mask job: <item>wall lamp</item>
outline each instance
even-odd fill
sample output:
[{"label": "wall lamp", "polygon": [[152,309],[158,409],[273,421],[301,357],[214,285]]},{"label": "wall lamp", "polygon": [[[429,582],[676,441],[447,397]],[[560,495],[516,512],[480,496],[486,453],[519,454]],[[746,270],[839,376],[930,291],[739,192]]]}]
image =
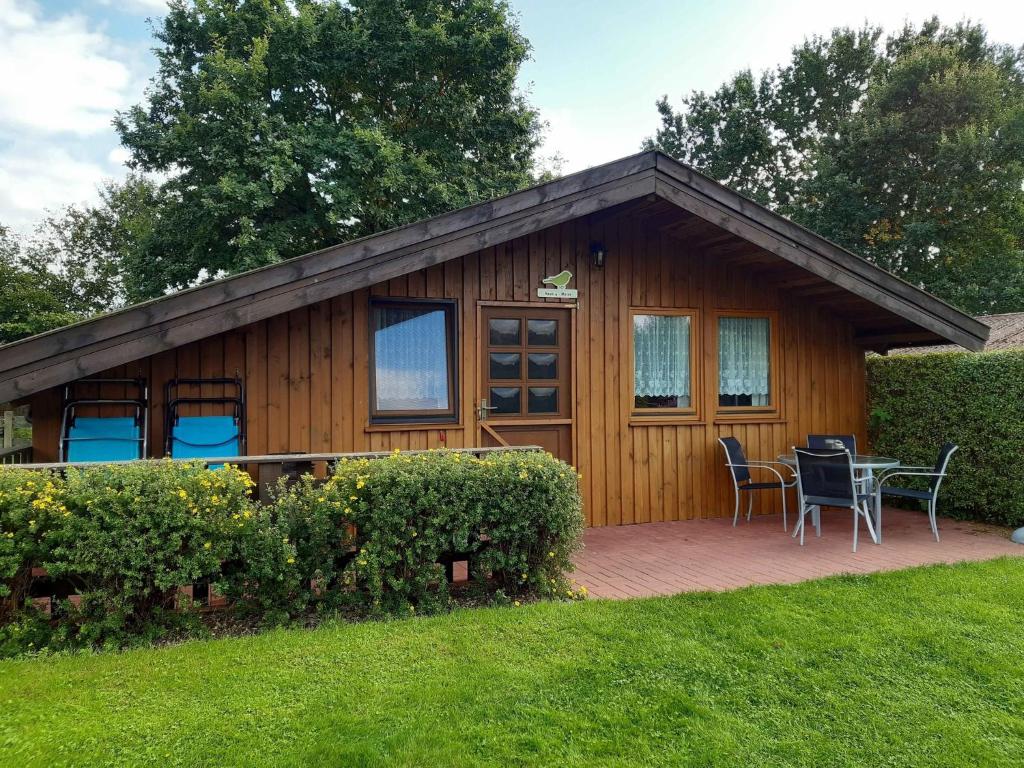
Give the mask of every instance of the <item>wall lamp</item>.
[{"label": "wall lamp", "polygon": [[600,269],[605,266],[606,252],[604,245],[598,242],[593,242],[590,247],[593,264],[594,267]]}]

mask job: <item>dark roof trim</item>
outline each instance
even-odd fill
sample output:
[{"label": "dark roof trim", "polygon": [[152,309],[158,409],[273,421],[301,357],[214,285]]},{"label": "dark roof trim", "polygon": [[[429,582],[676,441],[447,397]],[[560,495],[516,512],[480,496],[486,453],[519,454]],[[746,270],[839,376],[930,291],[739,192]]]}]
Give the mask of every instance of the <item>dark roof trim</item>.
[{"label": "dark roof trim", "polygon": [[837,245],[748,199],[672,159],[659,154],[656,167],[659,171],[656,194],[705,219],[833,283],[968,349],[981,349],[990,331],[987,326],[928,293],[919,289]]},{"label": "dark roof trim", "polygon": [[356,241],[329,248],[152,301],[0,347],[0,401],[11,400],[168,349],[408,273],[654,193],[654,157],[650,154],[638,155],[501,198]]},{"label": "dark roof trim", "polygon": [[629,201],[655,194],[936,334],[974,350],[982,347],[989,328],[950,306],[662,154],[648,151],[494,200],[214,282],[0,347],[0,402],[21,397],[165,350],[436,264]]}]

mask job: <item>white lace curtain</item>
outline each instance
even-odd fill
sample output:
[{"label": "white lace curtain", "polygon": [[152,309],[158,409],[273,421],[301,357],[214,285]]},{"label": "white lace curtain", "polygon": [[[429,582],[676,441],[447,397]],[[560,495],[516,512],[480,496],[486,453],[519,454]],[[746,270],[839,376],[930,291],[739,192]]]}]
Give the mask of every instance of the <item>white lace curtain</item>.
[{"label": "white lace curtain", "polygon": [[376,406],[378,410],[387,411],[449,409],[448,374],[448,352],[446,328],[446,312],[438,309],[378,306],[374,308],[374,341]]},{"label": "white lace curtain", "polygon": [[769,405],[770,348],[769,343],[769,322],[767,318],[733,317],[720,317],[719,322],[719,393],[726,395],[749,395],[754,406]]},{"label": "white lace curtain", "polygon": [[634,315],[633,322],[635,369],[635,396],[676,396],[688,400],[690,393],[690,318],[686,316],[646,315]]}]

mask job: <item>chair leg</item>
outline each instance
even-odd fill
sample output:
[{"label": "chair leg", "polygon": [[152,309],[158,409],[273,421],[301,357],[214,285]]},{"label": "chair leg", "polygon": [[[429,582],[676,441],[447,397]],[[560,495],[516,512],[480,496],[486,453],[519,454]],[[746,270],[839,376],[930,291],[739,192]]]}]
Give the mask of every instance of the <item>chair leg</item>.
[{"label": "chair leg", "polygon": [[940,538],[937,526],[936,509],[936,504],[934,500],[930,500],[929,503],[929,517],[932,530],[933,533],[937,542],[939,542]]},{"label": "chair leg", "polygon": [[733,527],[736,527],[738,520],[740,501],[740,492],[738,486],[734,485],[735,500],[734,513]]},{"label": "chair leg", "polygon": [[752,513],[753,493],[748,493],[747,517],[746,515],[747,522],[751,522]]},{"label": "chair leg", "polygon": [[805,516],[807,512],[807,508],[802,505],[800,512],[799,524],[800,532],[800,545],[803,546],[804,544],[805,520]]},{"label": "chair leg", "polygon": [[813,507],[812,517],[814,524],[816,533],[816,537],[821,537],[821,507],[817,505]]},{"label": "chair leg", "polygon": [[787,520],[786,487],[783,485],[781,489],[782,501],[782,511],[784,532],[788,531]]},{"label": "chair leg", "polygon": [[865,500],[863,509],[868,531],[872,539],[875,544],[880,544],[880,533],[877,532],[872,521],[872,514],[866,501]]},{"label": "chair leg", "polygon": [[858,544],[859,518],[860,516],[859,506],[855,505],[853,508],[853,552],[856,553]]}]

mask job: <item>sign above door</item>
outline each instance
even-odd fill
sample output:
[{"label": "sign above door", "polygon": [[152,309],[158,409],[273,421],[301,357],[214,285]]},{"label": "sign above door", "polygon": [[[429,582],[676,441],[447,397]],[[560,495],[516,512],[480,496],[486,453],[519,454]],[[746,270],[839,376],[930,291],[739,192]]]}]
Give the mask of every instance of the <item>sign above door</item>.
[{"label": "sign above door", "polygon": [[578,289],[567,287],[573,276],[569,270],[564,270],[555,275],[543,278],[542,284],[554,286],[551,288],[537,288],[537,296],[540,298],[563,298],[576,299],[578,296]]}]

